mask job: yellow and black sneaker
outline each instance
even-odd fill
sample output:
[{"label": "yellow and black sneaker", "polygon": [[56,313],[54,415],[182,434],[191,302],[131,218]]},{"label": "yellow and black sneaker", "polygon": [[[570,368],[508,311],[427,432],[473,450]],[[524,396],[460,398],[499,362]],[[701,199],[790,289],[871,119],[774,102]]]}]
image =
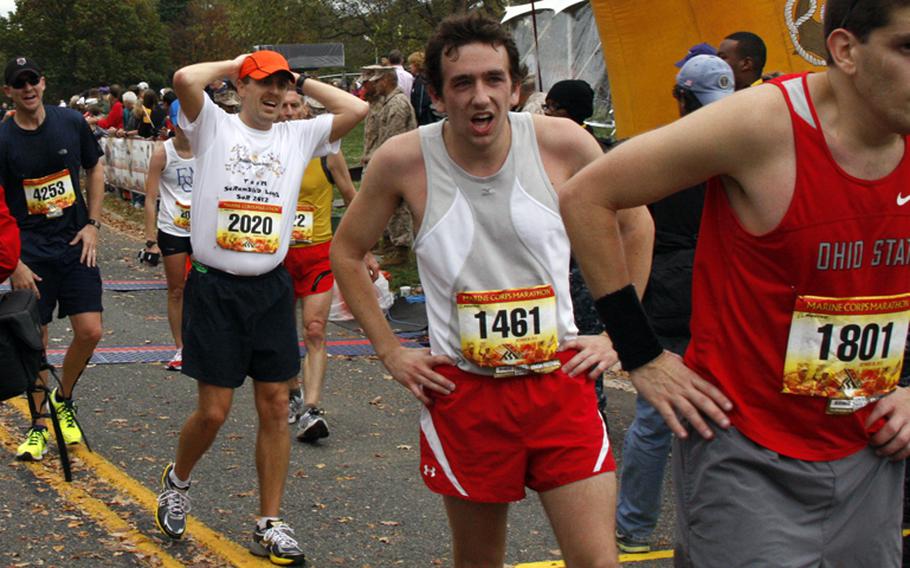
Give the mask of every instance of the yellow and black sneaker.
[{"label": "yellow and black sneaker", "polygon": [[52,404],[57,415],[64,441],[67,445],[80,443],[83,439],[83,435],[80,427],[76,419],[76,408],[71,399],[58,400],[58,389],[54,389],[49,396],[50,404]]},{"label": "yellow and black sneaker", "polygon": [[615,532],[616,538],[616,543],[620,552],[628,554],[642,554],[651,552],[651,545],[647,542],[634,540],[618,530]]},{"label": "yellow and black sneaker", "polygon": [[32,425],[27,434],[26,439],[22,444],[18,446],[16,458],[23,461],[40,461],[47,452],[48,431],[46,427]]},{"label": "yellow and black sneaker", "polygon": [[180,539],[186,530],[186,516],[190,509],[190,500],[187,494],[189,487],[181,488],[174,484],[169,475],[175,464],[170,463],[165,468],[161,478],[161,485],[162,491],[158,497],[156,513],[156,523],[160,530],[173,539]]},{"label": "yellow and black sneaker", "polygon": [[268,557],[273,564],[284,566],[306,566],[305,556],[295,538],[293,529],[281,520],[268,520],[264,528],[260,528],[257,524],[254,530],[252,542],[249,549],[252,554],[262,557]]}]

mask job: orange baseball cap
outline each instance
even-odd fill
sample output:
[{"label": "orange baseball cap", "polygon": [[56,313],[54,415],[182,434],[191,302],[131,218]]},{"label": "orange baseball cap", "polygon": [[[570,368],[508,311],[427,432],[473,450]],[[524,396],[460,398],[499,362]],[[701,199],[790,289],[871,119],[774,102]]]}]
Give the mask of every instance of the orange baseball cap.
[{"label": "orange baseball cap", "polygon": [[238,75],[238,79],[242,79],[248,76],[256,80],[261,80],[276,73],[285,73],[292,82],[294,78],[287,61],[284,56],[277,52],[268,50],[261,50],[251,54],[243,61]]}]

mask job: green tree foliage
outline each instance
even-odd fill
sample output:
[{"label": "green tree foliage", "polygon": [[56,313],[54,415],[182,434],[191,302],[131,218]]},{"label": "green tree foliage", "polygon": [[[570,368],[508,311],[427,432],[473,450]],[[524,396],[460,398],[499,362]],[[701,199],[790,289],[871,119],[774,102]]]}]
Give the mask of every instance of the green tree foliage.
[{"label": "green tree foliage", "polygon": [[349,70],[373,63],[394,48],[406,54],[423,48],[427,38],[438,23],[449,14],[477,10],[500,18],[507,0],[118,0],[105,2],[97,0],[16,0],[16,10],[7,18],[0,18],[0,54],[7,56],[22,54],[35,58],[46,70],[48,102],[105,83],[129,84],[144,80],[155,86],[167,85],[174,70],[190,63],[231,58],[262,44],[344,42]]},{"label": "green tree foliage", "polygon": [[126,83],[144,80],[154,85],[165,85],[170,59],[168,37],[158,15],[158,6],[156,0],[120,0],[116,2],[98,2],[94,0],[16,0],[16,10],[7,18],[0,18],[0,51],[11,55],[22,54],[34,58],[42,67],[47,78],[46,100],[50,102],[98,85],[115,82]]}]

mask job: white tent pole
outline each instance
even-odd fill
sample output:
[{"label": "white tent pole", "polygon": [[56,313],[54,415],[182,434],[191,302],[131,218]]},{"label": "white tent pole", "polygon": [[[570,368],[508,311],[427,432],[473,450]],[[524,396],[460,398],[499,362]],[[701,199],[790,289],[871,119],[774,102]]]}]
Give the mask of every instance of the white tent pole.
[{"label": "white tent pole", "polygon": [[541,75],[540,60],[540,55],[538,39],[538,30],[537,25],[535,1],[531,0],[531,9],[532,23],[534,38],[537,73],[538,92],[539,91],[543,92],[543,79]]}]

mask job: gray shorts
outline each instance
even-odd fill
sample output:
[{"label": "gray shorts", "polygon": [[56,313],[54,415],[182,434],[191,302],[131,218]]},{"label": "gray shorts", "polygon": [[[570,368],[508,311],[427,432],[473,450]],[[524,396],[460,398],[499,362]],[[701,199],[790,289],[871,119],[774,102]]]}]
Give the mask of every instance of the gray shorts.
[{"label": "gray shorts", "polygon": [[811,462],[789,458],[757,445],[733,428],[726,430],[715,428],[715,439],[707,442],[693,430],[687,440],[674,439],[672,462],[677,504],[677,540],[674,564],[679,567],[726,568],[747,566],[764,567],[803,567],[896,568],[901,565],[901,529],[904,461],[895,463],[878,457],[867,447],[844,459],[825,462]]}]

